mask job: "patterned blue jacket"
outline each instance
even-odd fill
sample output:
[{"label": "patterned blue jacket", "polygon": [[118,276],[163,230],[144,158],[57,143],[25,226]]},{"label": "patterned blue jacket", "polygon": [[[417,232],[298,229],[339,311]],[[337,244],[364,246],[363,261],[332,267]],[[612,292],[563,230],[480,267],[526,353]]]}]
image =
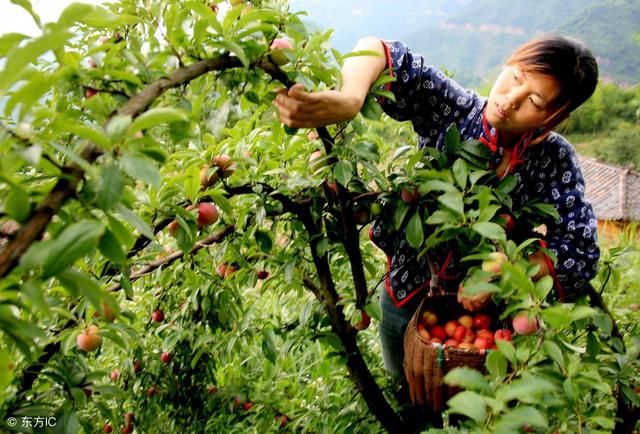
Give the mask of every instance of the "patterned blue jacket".
[{"label": "patterned blue jacket", "polygon": [[[522,163],[514,167],[511,172],[518,180],[512,195],[514,206],[535,199],[554,205],[560,216],[558,220],[545,223],[548,232],[542,239],[558,259],[553,271],[556,287],[569,297],[577,295],[582,287],[595,275],[599,254],[596,219],[591,206],[584,196],[584,182],[575,151],[569,142],[559,134],[552,133],[541,142],[525,148],[521,157]],[[396,80],[390,84],[389,90],[395,95],[396,103],[386,98],[380,101],[383,110],[391,117],[400,121],[411,120],[420,147],[432,146],[442,150],[446,128],[454,122],[463,140],[476,139],[495,143],[495,129],[483,127],[483,114],[487,100],[470,90],[465,89],[438,69],[425,63],[422,57],[412,53],[406,45],[397,41],[385,42],[389,65]],[[408,244],[403,233],[390,236],[378,220],[372,227],[370,233],[371,239],[388,255],[389,267],[386,280],[387,290],[397,306],[401,306],[429,285],[430,275],[425,259],[415,260],[416,252]],[[447,265],[442,272],[452,278],[456,286],[461,278],[459,264],[454,258],[447,261],[444,255],[434,262]],[[502,158],[504,149],[498,142],[494,157],[496,165]]]}]

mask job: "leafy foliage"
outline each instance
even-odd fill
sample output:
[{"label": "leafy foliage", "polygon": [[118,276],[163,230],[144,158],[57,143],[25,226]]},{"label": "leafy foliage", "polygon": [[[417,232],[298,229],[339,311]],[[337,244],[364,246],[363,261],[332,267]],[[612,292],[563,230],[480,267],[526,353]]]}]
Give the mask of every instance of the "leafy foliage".
[{"label": "leafy foliage", "polygon": [[[477,265],[491,251],[503,249],[510,259],[503,274],[492,282],[496,299],[509,300],[505,314],[525,307],[545,319],[542,333],[502,346],[488,357],[488,377],[465,371],[451,374],[451,379],[469,389],[451,400],[451,412],[470,416],[463,423],[473,428],[506,432],[526,422],[542,429],[606,428],[613,423],[614,389],[623,391],[624,403],[637,403],[638,317],[620,308],[613,318],[582,303],[560,305],[547,300],[551,279],[530,280],[536,269],[525,261],[530,242],[508,240],[495,213],[505,207],[532,226],[554,213],[530,203],[513,210],[508,196],[514,180],[497,178],[488,169],[485,151],[477,142],[461,143],[453,129],[447,135],[447,151],[426,154],[414,148],[410,127],[385,120],[373,100],[355,121],[322,131],[320,139],[283,127],[274,117],[270,103],[281,82],[301,82],[311,90],[335,86],[343,56],[328,46],[329,33],[310,33],[283,0],[221,3],[123,0],[102,7],[72,4],[55,23],[45,24],[39,37],[10,34],[0,38],[0,97],[4,101],[0,141],[0,196],[3,207],[0,265],[0,418],[55,416],[68,432],[95,432],[105,424],[147,432],[268,432],[282,429],[305,432],[377,432],[403,428],[395,413],[394,388],[383,371],[374,328],[359,332],[353,327],[365,314],[379,320],[377,293],[385,261],[364,234],[369,217],[355,219],[355,212],[382,203],[383,217],[404,229],[415,248],[426,251],[454,241],[468,247],[469,287],[487,277]],[[271,40],[286,35],[294,45],[282,70],[268,60]],[[97,326],[103,343],[92,352],[78,349],[77,338],[88,327]],[[617,265],[628,253],[615,250],[608,264],[617,286],[626,281]],[[401,189],[414,186],[421,198],[411,206],[402,203]],[[214,204],[217,212],[204,223],[198,205]],[[618,321],[625,327],[624,340],[614,335]],[[308,158],[319,149],[326,154],[319,162]],[[542,398],[552,391],[565,398]],[[389,96],[376,88],[371,95]],[[18,2],[30,12],[28,0]]]}]

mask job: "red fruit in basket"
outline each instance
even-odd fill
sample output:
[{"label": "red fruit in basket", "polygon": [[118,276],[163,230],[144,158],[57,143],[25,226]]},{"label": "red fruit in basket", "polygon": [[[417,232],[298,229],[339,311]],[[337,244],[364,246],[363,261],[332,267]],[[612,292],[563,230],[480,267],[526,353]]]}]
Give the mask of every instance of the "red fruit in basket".
[{"label": "red fruit in basket", "polygon": [[511,341],[512,339],[512,333],[510,330],[506,329],[500,329],[495,332],[494,337],[494,341],[500,340]]},{"label": "red fruit in basket", "polygon": [[437,324],[438,320],[437,316],[432,312],[425,310],[422,315],[422,321],[427,328],[431,328]]},{"label": "red fruit in basket", "polygon": [[458,348],[463,349],[476,350],[476,347],[471,343],[467,342],[463,342],[458,345]]},{"label": "red fruit in basket", "polygon": [[453,339],[448,339],[444,342],[444,346],[447,347],[458,347],[459,343],[457,340]]},{"label": "red fruit in basket", "polygon": [[455,330],[454,332],[453,339],[457,340],[458,342],[462,342],[467,333],[468,329],[464,326],[463,325],[459,325]]},{"label": "red fruit in basket", "polygon": [[441,341],[443,341],[447,339],[447,334],[444,328],[445,327],[439,326],[441,325],[437,325],[433,327],[429,330],[429,331],[432,337],[439,339]]},{"label": "red fruit in basket", "polygon": [[474,342],[473,345],[478,349],[487,349],[491,348],[492,344],[488,339],[480,337],[477,337]]},{"label": "red fruit in basket", "polygon": [[454,337],[455,332],[456,328],[461,325],[455,320],[450,320],[444,326],[447,336],[451,338]]},{"label": "red fruit in basket", "polygon": [[481,313],[477,313],[473,318],[473,326],[478,330],[485,329],[489,329],[491,324],[491,320],[490,318],[487,314]]},{"label": "red fruit in basket", "polygon": [[464,337],[462,340],[463,342],[468,343],[473,343],[476,338],[476,334],[472,331],[468,329],[466,329],[466,332]]},{"label": "red fruit in basket", "polygon": [[467,328],[472,328],[473,324],[473,318],[469,315],[465,315],[467,314],[460,316],[458,319],[459,324]]},{"label": "red fruit in basket", "polygon": [[477,338],[482,338],[487,340],[490,344],[490,346],[493,346],[494,342],[494,334],[492,331],[485,329],[481,329],[483,330],[479,330],[476,334]]}]

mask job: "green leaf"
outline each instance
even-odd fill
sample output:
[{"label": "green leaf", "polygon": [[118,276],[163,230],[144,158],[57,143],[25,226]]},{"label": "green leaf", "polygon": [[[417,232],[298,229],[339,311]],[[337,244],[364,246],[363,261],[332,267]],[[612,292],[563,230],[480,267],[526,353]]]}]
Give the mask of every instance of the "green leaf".
[{"label": "green leaf", "polygon": [[602,416],[593,416],[588,419],[595,423],[599,426],[609,431],[613,431],[615,427],[615,422],[613,419]]},{"label": "green leaf", "polygon": [[470,418],[477,422],[483,422],[487,413],[486,408],[486,404],[483,398],[475,392],[469,391],[464,391],[457,394],[447,402],[448,405],[452,413],[461,414]]},{"label": "green leaf", "polygon": [[95,308],[100,308],[102,300],[104,299],[104,294],[98,282],[89,275],[85,273],[75,270],[65,270],[56,276],[63,286],[64,286],[73,294],[79,294],[87,298]]},{"label": "green leaf", "polygon": [[573,322],[583,319],[593,317],[597,315],[598,311],[588,306],[576,306],[571,312],[571,318]]},{"label": "green leaf", "polygon": [[120,243],[115,235],[111,231],[108,227],[101,238],[98,246],[101,253],[110,260],[116,263],[125,263],[127,259],[125,252],[124,252]]},{"label": "green leaf", "polygon": [[410,246],[416,249],[420,248],[424,240],[424,232],[422,222],[419,211],[416,211],[411,217],[408,222],[406,230],[406,239]]},{"label": "green leaf", "polygon": [[28,36],[20,33],[6,33],[0,37],[0,58],[6,57],[7,54],[16,47],[19,46],[22,41],[29,38]]},{"label": "green leaf", "polygon": [[543,343],[543,347],[545,351],[554,362],[556,362],[561,369],[564,369],[564,357],[561,348],[554,342],[546,339]]},{"label": "green leaf", "polygon": [[38,27],[41,28],[42,26],[40,18],[33,10],[31,3],[29,0],[10,0],[11,2],[12,3],[22,7],[24,9],[29,13],[35,22]]},{"label": "green leaf", "polygon": [[496,340],[495,343],[498,349],[503,356],[511,363],[515,363],[516,359],[516,352],[515,348],[511,342],[504,340]]},{"label": "green leaf", "polygon": [[489,239],[496,240],[506,241],[506,235],[505,231],[503,227],[495,223],[489,222],[477,222],[472,225],[472,229],[484,237]]},{"label": "green leaf", "polygon": [[265,357],[272,363],[275,365],[278,353],[277,350],[276,337],[273,329],[271,326],[267,326],[263,329],[262,334],[263,339],[262,342],[262,350]]},{"label": "green leaf", "polygon": [[283,126],[283,127],[286,134],[289,135],[295,135],[298,133],[299,129],[297,128],[293,128],[286,125]]},{"label": "green leaf", "polygon": [[273,246],[273,241],[270,232],[265,230],[256,230],[255,236],[256,242],[261,251],[268,253],[272,250]]},{"label": "green leaf", "polygon": [[460,192],[448,192],[438,197],[438,202],[439,202],[448,209],[460,216],[464,216],[464,206],[463,197]]},{"label": "green leaf", "polygon": [[512,175],[508,175],[510,176],[505,177],[495,189],[506,194],[511,192],[516,186],[518,181],[516,177]]},{"label": "green leaf", "polygon": [[380,119],[383,113],[382,109],[373,96],[369,95],[366,99],[363,105],[360,110],[360,114],[367,119],[376,121]]},{"label": "green leaf", "polygon": [[528,406],[519,406],[515,408],[507,410],[501,418],[497,422],[492,432],[495,434],[509,434],[521,432],[522,426],[526,424],[544,429],[548,428],[548,421],[545,415],[535,408]]},{"label": "green leaf", "polygon": [[146,183],[151,185],[157,189],[159,189],[161,185],[161,179],[159,170],[154,161],[147,158],[141,154],[133,152],[127,152],[122,157],[120,161],[123,169],[132,179],[139,179]]},{"label": "green leaf", "polygon": [[50,90],[52,80],[50,74],[37,71],[31,71],[24,76],[25,82],[17,89],[14,88],[11,95],[4,108],[6,118],[12,117],[15,107],[20,105],[21,114],[17,116],[23,117],[25,112],[37,105],[42,98],[44,94]]},{"label": "green leaf", "polygon": [[13,187],[8,195],[7,195],[4,206],[4,210],[10,217],[19,222],[22,222],[28,218],[31,213],[31,206],[28,193],[24,191],[14,188]]},{"label": "green leaf", "polygon": [[183,3],[183,7],[191,9],[197,12],[202,16],[207,19],[208,24],[214,29],[217,34],[222,35],[223,31],[222,26],[218,20],[216,14],[211,11],[209,7],[202,3],[197,2],[193,1],[188,1]]},{"label": "green leaf", "polygon": [[408,205],[403,202],[399,202],[393,211],[393,225],[395,230],[397,230],[401,227],[410,208]]},{"label": "green leaf", "polygon": [[71,3],[60,15],[57,23],[63,26],[68,27],[81,23],[93,27],[104,27],[106,28],[129,24],[134,24],[140,20],[132,15],[117,15],[102,7],[96,5],[92,5],[81,3]]},{"label": "green leaf", "polygon": [[2,69],[0,69],[0,95],[13,86],[14,83],[30,71],[30,64],[35,63],[39,57],[50,51],[56,51],[62,48],[73,35],[70,31],[55,31],[48,30],[40,37],[20,46],[16,46],[8,53]]},{"label": "green leaf", "polygon": [[8,390],[7,388],[13,380],[14,376],[14,370],[11,366],[14,364],[11,357],[10,352],[1,347],[0,352],[0,390]]},{"label": "green leaf", "polygon": [[77,119],[71,119],[66,117],[64,118],[58,118],[53,122],[52,127],[61,132],[73,134],[94,143],[103,148],[109,148],[111,143],[109,139],[102,130],[95,127],[95,126],[84,124]]},{"label": "green leaf", "polygon": [[457,217],[451,211],[447,210],[436,210],[427,218],[426,223],[429,225],[452,224],[458,221]]},{"label": "green leaf", "polygon": [[125,180],[123,175],[119,168],[114,163],[103,167],[100,176],[100,180],[95,192],[95,202],[98,207],[103,210],[109,210],[119,203],[123,194],[125,185]]},{"label": "green leaf", "polygon": [[553,220],[557,220],[559,218],[559,214],[555,207],[554,206],[550,204],[540,203],[536,203],[531,205],[531,209],[532,208],[536,210],[542,214]]},{"label": "green leaf", "polygon": [[250,62],[243,48],[238,44],[232,41],[226,40],[221,41],[217,41],[217,44],[236,56],[240,61],[244,67],[249,67]]},{"label": "green leaf", "polygon": [[492,378],[497,378],[504,377],[507,373],[507,360],[505,356],[499,351],[491,351],[487,357],[485,363],[488,371]]},{"label": "green leaf", "polygon": [[131,210],[120,203],[116,205],[116,209],[117,213],[121,216],[133,226],[140,234],[145,236],[151,240],[155,240],[155,236],[149,225],[142,220]]},{"label": "green leaf", "polygon": [[110,340],[120,347],[125,350],[129,349],[131,347],[127,343],[119,333],[117,333],[117,330],[111,327],[103,327],[100,331],[100,335],[105,338]]},{"label": "green leaf", "polygon": [[124,138],[132,121],[132,117],[129,115],[117,115],[110,118],[105,128],[105,131],[112,144],[118,143],[120,141]]},{"label": "green leaf", "polygon": [[342,160],[336,163],[333,169],[333,172],[336,179],[340,184],[346,187],[353,176],[353,168],[351,162]]},{"label": "green leaf", "polygon": [[553,278],[550,276],[545,276],[539,280],[535,284],[535,288],[534,293],[538,299],[545,299],[553,287]]},{"label": "green leaf", "polygon": [[542,395],[556,391],[556,386],[549,381],[541,377],[536,377],[529,375],[529,376],[514,380],[511,384],[506,385],[501,391],[502,392],[500,398],[504,401],[508,401],[516,399],[522,402],[535,402],[536,398]]},{"label": "green leaf", "polygon": [[53,241],[49,255],[44,264],[43,271],[43,278],[47,278],[58,273],[81,257],[91,252],[97,247],[99,238],[103,235],[105,227],[102,223],[94,221],[85,220],[67,226]]},{"label": "green leaf", "polygon": [[201,186],[200,179],[200,169],[195,165],[193,165],[186,170],[184,182],[185,193],[187,197],[191,203],[196,203]]},{"label": "green leaf", "polygon": [[560,329],[568,326],[571,322],[571,312],[567,311],[563,306],[556,305],[543,310],[542,312],[542,316],[545,322],[549,324],[549,326]]},{"label": "green leaf", "polygon": [[231,203],[227,198],[224,191],[220,190],[214,190],[207,192],[211,197],[217,206],[226,214],[233,217],[233,207]]},{"label": "green leaf", "polygon": [[464,287],[464,293],[470,295],[475,295],[486,292],[491,293],[496,293],[500,292],[501,288],[497,285],[492,283],[483,281],[472,283]]},{"label": "green leaf", "polygon": [[510,262],[504,262],[502,270],[503,278],[510,283],[516,288],[525,293],[531,294],[534,289],[534,285],[530,278],[526,273],[521,267]]},{"label": "green leaf", "polygon": [[[445,150],[448,155],[452,156],[458,153],[460,146],[460,135],[458,130],[455,124],[451,124],[446,131],[444,143],[445,145]],[[461,159],[456,161],[461,161],[464,163]],[[460,186],[464,188],[464,184]],[[465,177],[466,180],[466,174]]]},{"label": "green leaf", "polygon": [[429,180],[429,181],[418,184],[418,190],[421,195],[424,195],[428,193],[433,191],[454,192],[459,192],[454,185],[448,182],[443,181],[439,180]]},{"label": "green leaf", "polygon": [[609,336],[611,335],[613,328],[613,322],[610,316],[603,312],[599,313],[593,317],[593,321],[596,326],[603,331]]},{"label": "green leaf", "polygon": [[26,297],[33,305],[36,309],[45,314],[49,316],[50,307],[46,300],[44,292],[42,289],[42,282],[38,281],[30,280],[21,285],[21,290]]},{"label": "green leaf", "polygon": [[189,118],[185,111],[179,109],[164,107],[159,107],[147,111],[136,118],[130,126],[130,132],[144,130],[163,123],[182,122],[188,122]]},{"label": "green leaf", "polygon": [[464,190],[466,186],[467,182],[468,173],[468,169],[467,165],[463,159],[457,159],[452,166],[452,170],[454,178],[459,187]]},{"label": "green leaf", "polygon": [[489,384],[481,373],[474,369],[467,367],[459,367],[451,370],[444,378],[444,382],[449,385],[470,390],[475,390],[487,394],[491,394],[492,390]]}]

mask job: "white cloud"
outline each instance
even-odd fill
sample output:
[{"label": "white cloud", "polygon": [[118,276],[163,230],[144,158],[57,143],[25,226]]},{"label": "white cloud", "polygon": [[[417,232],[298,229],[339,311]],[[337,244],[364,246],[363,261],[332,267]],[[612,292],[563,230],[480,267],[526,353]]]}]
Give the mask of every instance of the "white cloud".
[{"label": "white cloud", "polygon": [[355,8],[351,10],[351,15],[354,16],[362,16],[364,15],[364,11],[363,9]]}]

